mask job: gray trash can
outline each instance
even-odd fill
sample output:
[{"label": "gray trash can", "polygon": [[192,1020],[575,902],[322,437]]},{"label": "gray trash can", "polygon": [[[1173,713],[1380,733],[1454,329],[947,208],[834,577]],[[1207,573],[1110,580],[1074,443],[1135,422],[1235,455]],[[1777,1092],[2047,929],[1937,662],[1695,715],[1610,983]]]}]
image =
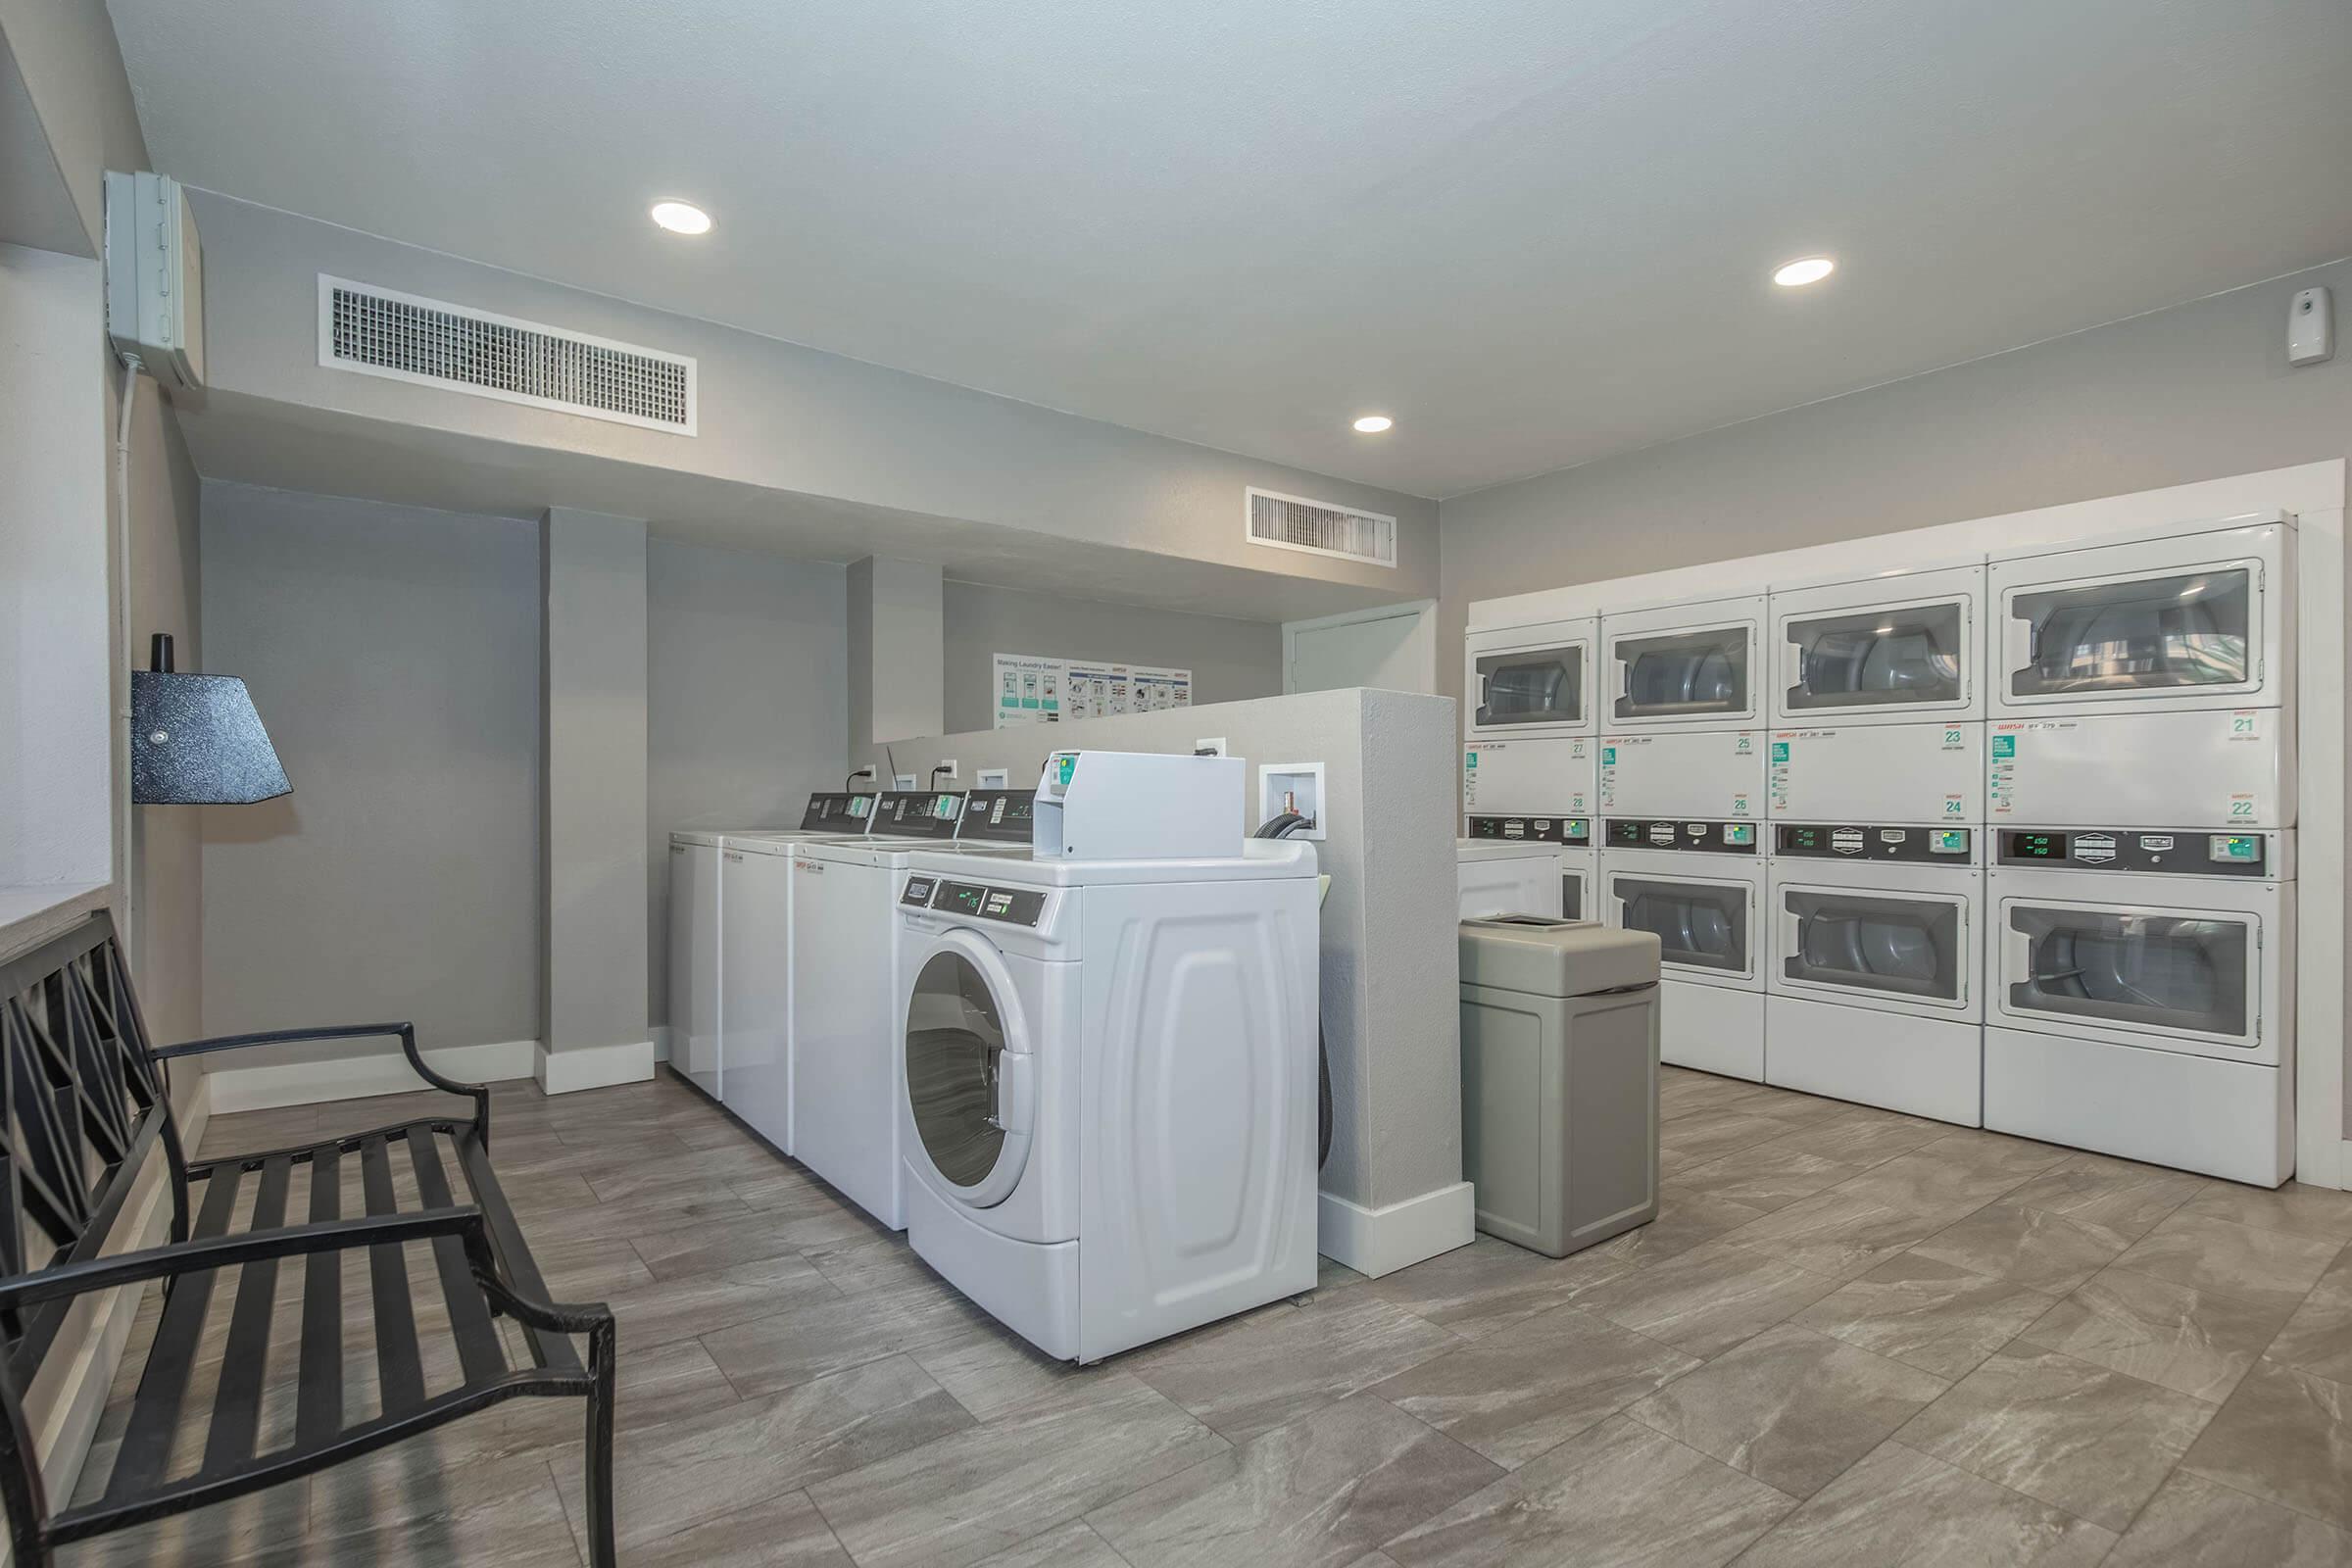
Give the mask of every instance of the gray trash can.
[{"label": "gray trash can", "polygon": [[1659,939],[1651,934],[1536,916],[1501,916],[1460,922],[1460,1003],[1465,1175],[1475,1184],[1477,1228],[1553,1257],[1566,1255],[1655,1218],[1658,1202]]}]

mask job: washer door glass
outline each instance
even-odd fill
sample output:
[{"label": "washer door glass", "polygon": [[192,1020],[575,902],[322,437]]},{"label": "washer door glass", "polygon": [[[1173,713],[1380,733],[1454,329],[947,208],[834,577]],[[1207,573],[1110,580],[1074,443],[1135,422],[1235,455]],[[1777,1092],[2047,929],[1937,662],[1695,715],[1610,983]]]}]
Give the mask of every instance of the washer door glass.
[{"label": "washer door glass", "polygon": [[1005,1151],[1009,1098],[1003,1062],[1006,1042],[1003,1011],[986,976],[961,953],[941,950],[920,970],[909,997],[906,1044],[906,1084],[913,1125],[928,1158],[943,1177],[959,1188],[979,1188],[995,1172]]},{"label": "washer door glass", "polygon": [[1745,713],[1748,710],[1748,629],[1734,627],[1707,631],[1616,640],[1613,655],[1624,666],[1623,693],[1614,700],[1615,718],[1648,718]]},{"label": "washer door glass", "polygon": [[1948,902],[1894,898],[1880,894],[1790,889],[1782,893],[1783,908],[1796,928],[1790,952],[1782,959],[1784,977],[1791,981],[1935,1001],[1959,1002],[1963,984],[1959,906]]},{"label": "washer door glass", "polygon": [[2015,1009],[2195,1034],[2249,1045],[2249,980],[2254,932],[2250,921],[2211,917],[2130,914],[2059,906],[2012,906],[2008,913],[2009,929],[2024,940],[2024,973],[2008,975],[2008,1004]]},{"label": "washer door glass", "polygon": [[1544,723],[1572,723],[1582,720],[1584,648],[1579,644],[1554,649],[1489,655],[1477,659],[1478,702],[1473,724],[1481,729]]},{"label": "washer door glass", "polygon": [[2112,694],[2249,683],[2253,574],[2243,567],[2015,594],[2011,599],[2010,615],[2025,622],[2030,636],[2027,663],[2010,672],[2010,692],[2017,697]]},{"label": "washer door glass", "polygon": [[1784,707],[1792,711],[1960,703],[1963,699],[1962,607],[1957,602],[1849,612],[1788,621],[1785,632],[1795,653],[1794,682],[1785,692]]},{"label": "washer door glass", "polygon": [[1618,876],[1612,885],[1623,909],[1622,925],[1625,929],[1650,932],[1660,938],[1663,963],[1741,974],[1749,972],[1746,888]]}]

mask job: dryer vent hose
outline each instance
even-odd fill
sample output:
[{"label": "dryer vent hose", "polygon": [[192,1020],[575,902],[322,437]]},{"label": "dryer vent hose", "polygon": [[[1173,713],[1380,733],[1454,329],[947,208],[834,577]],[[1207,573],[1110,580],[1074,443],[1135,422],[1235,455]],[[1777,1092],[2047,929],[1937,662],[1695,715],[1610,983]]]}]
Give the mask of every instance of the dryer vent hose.
[{"label": "dryer vent hose", "polygon": [[[1333,1139],[1333,1098],[1327,1047],[1323,1033],[1318,1006],[1318,1172],[1327,1161]],[[1307,819],[1297,811],[1284,811],[1262,823],[1251,836],[1266,839],[1286,838],[1307,826]]]}]

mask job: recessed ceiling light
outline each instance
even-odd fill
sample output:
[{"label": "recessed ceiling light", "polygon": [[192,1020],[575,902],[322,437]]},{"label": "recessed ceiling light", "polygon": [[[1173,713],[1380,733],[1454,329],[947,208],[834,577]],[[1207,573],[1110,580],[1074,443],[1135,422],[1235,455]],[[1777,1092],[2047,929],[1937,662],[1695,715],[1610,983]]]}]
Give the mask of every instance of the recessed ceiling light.
[{"label": "recessed ceiling light", "polygon": [[712,227],[712,220],[704,210],[689,203],[672,200],[663,200],[652,205],[650,216],[659,226],[671,232],[687,235],[700,235],[708,232]]},{"label": "recessed ceiling light", "polygon": [[1394,421],[1392,417],[1382,415],[1368,415],[1356,418],[1352,422],[1353,429],[1360,433],[1373,434],[1386,432],[1393,427]]},{"label": "recessed ceiling light", "polygon": [[1825,255],[1794,260],[1779,268],[1773,274],[1773,281],[1783,286],[1802,286],[1816,282],[1830,275],[1836,269],[1836,262]]}]

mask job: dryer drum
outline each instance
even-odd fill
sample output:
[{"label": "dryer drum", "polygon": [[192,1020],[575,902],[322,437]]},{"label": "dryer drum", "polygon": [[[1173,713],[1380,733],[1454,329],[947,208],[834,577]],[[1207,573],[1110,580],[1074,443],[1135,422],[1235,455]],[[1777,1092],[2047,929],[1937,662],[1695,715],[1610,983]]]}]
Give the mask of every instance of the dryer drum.
[{"label": "dryer drum", "polygon": [[2012,675],[2013,694],[2021,696],[2149,690],[2242,683],[2249,678],[2250,585],[2247,571],[2230,570],[2017,595],[2011,612],[2034,627],[2033,662]]},{"label": "dryer drum", "polygon": [[2054,909],[2023,908],[2012,912],[2012,924],[2030,936],[2030,978],[2010,985],[2011,1004],[2018,1007],[2110,1021],[2234,1036],[2245,1034],[2248,1005],[2247,940],[2244,928],[2232,922],[2163,916],[2125,916]]},{"label": "dryer drum", "polygon": [[1789,910],[1799,918],[1799,949],[1784,965],[1788,978],[1848,985],[1858,990],[1950,999],[1958,995],[1954,932],[1956,915],[1948,906],[1928,906],[1894,900],[1873,901],[1789,893]]}]

